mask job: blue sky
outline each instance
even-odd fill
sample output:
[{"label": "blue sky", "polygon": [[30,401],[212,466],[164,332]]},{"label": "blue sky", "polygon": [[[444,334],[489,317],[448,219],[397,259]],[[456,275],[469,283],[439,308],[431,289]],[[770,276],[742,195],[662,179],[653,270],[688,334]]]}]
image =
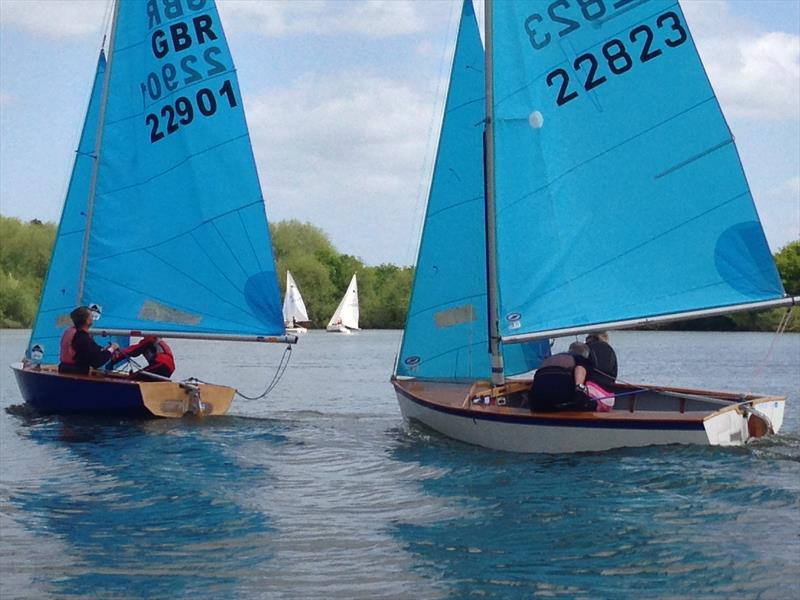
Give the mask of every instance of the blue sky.
[{"label": "blue sky", "polygon": [[[237,66],[270,220],[297,218],[322,227],[341,251],[360,256],[370,264],[389,262],[408,264],[414,261],[460,5],[460,0],[377,0],[370,2],[335,0],[219,0],[219,8]],[[0,214],[57,221],[69,175],[102,35],[108,0],[0,0]],[[796,0],[684,0],[682,4],[699,49],[736,139],[770,245],[775,249],[800,236],[800,3]]]}]

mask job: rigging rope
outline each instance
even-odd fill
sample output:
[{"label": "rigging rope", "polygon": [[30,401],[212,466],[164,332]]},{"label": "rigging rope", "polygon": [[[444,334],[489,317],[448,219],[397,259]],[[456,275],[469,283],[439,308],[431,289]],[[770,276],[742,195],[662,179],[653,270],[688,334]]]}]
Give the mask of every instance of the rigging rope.
[{"label": "rigging rope", "polygon": [[259,400],[265,398],[270,393],[271,393],[280,381],[290,361],[292,353],[292,345],[287,345],[282,356],[273,378],[264,391],[259,396],[249,396],[244,394],[237,389],[235,394],[247,400]]},{"label": "rigging rope", "polygon": [[[263,392],[255,396],[249,396],[236,389],[235,393],[242,398],[248,400],[259,400],[265,398],[275,389],[282,378],[290,362],[292,351],[292,345],[287,345],[281,358],[275,373]],[[135,368],[138,372],[144,368],[131,357],[125,357],[126,362],[117,366],[112,371],[122,373],[127,366],[129,374]],[[190,377],[178,383],[195,384],[204,384],[215,385],[210,382],[205,381],[194,377]]]},{"label": "rigging rope", "polygon": [[[287,345],[281,358],[275,373],[271,381],[267,384],[266,388],[261,394],[254,396],[247,395],[238,390],[235,390],[236,395],[247,400],[259,400],[264,398],[270,394],[279,383],[289,364],[292,353],[292,345]],[[191,377],[183,381],[187,383],[209,384],[210,383],[194,377]]]},{"label": "rigging rope", "polygon": [[764,370],[771,361],[775,346],[779,338],[786,330],[790,324],[794,315],[793,307],[789,306],[780,321],[763,361],[757,365],[752,377],[752,382],[751,393],[763,376]]}]

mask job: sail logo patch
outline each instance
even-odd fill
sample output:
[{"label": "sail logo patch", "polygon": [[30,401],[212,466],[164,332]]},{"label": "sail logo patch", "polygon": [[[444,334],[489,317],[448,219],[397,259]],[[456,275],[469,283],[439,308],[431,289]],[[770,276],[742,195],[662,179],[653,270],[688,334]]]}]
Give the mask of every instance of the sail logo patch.
[{"label": "sail logo patch", "polygon": [[36,344],[30,348],[29,355],[31,360],[38,362],[42,360],[44,356],[44,346]]},{"label": "sail logo patch", "polygon": [[418,356],[410,356],[404,360],[404,364],[405,364],[410,367],[415,367],[420,364],[421,360],[422,359]]},{"label": "sail logo patch", "polygon": [[93,320],[96,321],[100,320],[102,313],[102,306],[96,303],[88,304],[88,308],[91,313]]},{"label": "sail logo patch", "polygon": [[506,317],[506,319],[509,323],[509,329],[519,329],[521,326],[521,317],[522,317],[521,313],[515,312],[513,313],[509,313]]}]

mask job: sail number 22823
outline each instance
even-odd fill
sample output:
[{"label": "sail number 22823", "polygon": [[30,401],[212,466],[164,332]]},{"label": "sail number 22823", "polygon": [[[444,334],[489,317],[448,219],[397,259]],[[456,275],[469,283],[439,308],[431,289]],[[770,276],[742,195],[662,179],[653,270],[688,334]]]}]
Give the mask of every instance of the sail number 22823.
[{"label": "sail number 22823", "polygon": [[[546,85],[556,91],[556,105],[562,106],[579,97],[581,88],[588,92],[602,85],[615,76],[623,75],[638,64],[644,64],[660,56],[666,51],[684,44],[688,39],[688,33],[678,14],[673,11],[668,11],[656,17],[652,23],[642,23],[599,44],[599,49],[580,53],[566,68],[558,67],[549,72],[545,78]],[[586,22],[597,22],[607,17],[609,7],[621,12],[633,7],[633,0],[579,0],[556,0],[546,9],[552,25],[547,28],[544,18],[538,13],[529,15],[524,23],[524,30],[534,51],[542,50],[552,42],[555,36],[563,37],[581,28],[582,23],[578,15]],[[565,11],[571,8],[580,8],[580,13],[571,14]],[[551,29],[553,24],[558,24],[555,30]]]},{"label": "sail number 22823", "polygon": [[[572,66],[576,75],[580,73],[584,75],[582,85],[583,89],[588,92],[608,81],[608,76],[622,75],[632,69],[636,63],[644,64],[662,55],[664,50],[682,45],[689,37],[676,12],[669,11],[656,18],[655,31],[668,30],[667,36],[663,40],[663,47],[654,41],[656,36],[653,28],[646,24],[641,24],[631,29],[627,37],[613,38],[603,44],[600,51],[600,57],[595,53],[590,52],[582,53],[574,59]],[[579,93],[570,84],[570,72],[560,67],[548,73],[545,80],[548,87],[557,88],[556,105],[561,106],[578,97]]]}]

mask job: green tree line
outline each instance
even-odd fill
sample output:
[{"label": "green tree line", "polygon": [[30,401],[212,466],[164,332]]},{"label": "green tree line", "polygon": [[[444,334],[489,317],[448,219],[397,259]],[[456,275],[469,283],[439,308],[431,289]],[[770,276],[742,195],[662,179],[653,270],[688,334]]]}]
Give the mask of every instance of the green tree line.
[{"label": "green tree line", "polygon": [[[338,252],[324,232],[311,224],[294,221],[284,221],[270,225],[278,275],[283,294],[287,269],[292,272],[305,301],[313,327],[323,328],[333,313],[354,273],[358,276],[361,324],[365,328],[403,328],[413,279],[413,268],[388,264],[368,267],[358,258]],[[55,235],[55,226],[35,220],[28,223],[12,218],[0,216],[0,327],[30,327],[34,318]],[[785,308],[765,311],[735,314],[671,324],[663,328],[694,330],[741,330],[774,331],[785,313]],[[800,239],[782,248],[774,257],[786,291],[789,295],[800,295]],[[790,331],[800,332],[800,307],[794,307]]]},{"label": "green tree line", "polygon": [[56,230],[54,225],[34,220],[28,223],[24,223],[17,219],[0,216],[0,327],[8,328],[31,327],[36,314],[43,281],[46,274]]},{"label": "green tree line", "polygon": [[[360,305],[360,325],[365,328],[403,328],[413,276],[412,268],[391,265],[367,266],[358,258],[337,252],[325,233],[317,227],[296,221],[278,222],[270,226],[282,294],[285,289],[286,269],[291,270],[300,288],[314,327],[325,327],[346,289],[352,275],[356,273],[358,278]],[[0,327],[9,328],[30,327],[34,321],[56,231],[55,225],[34,220],[26,224],[14,218],[0,216]]]}]

